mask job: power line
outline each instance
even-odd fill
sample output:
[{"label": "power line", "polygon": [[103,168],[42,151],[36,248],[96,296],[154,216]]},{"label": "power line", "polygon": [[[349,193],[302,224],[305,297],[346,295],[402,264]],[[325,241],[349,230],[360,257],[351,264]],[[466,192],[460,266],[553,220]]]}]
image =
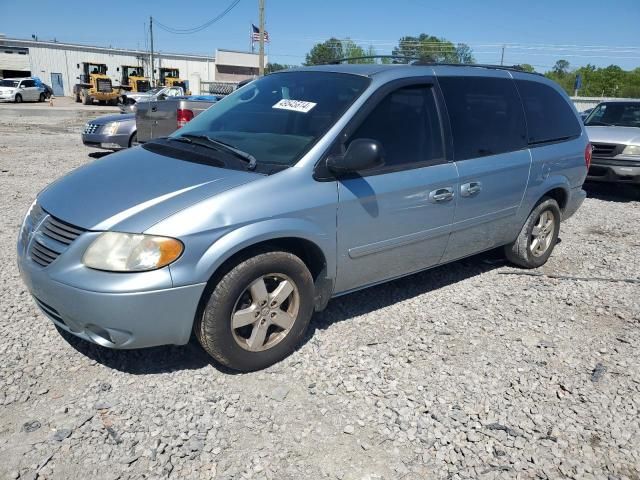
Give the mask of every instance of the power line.
[{"label": "power line", "polygon": [[213,24],[220,20],[236,7],[240,2],[242,0],[234,0],[227,6],[223,12],[201,25],[196,27],[190,28],[178,28],[170,27],[159,22],[157,20],[155,21],[156,25],[166,32],[174,34],[192,34],[197,33],[207,28]]}]

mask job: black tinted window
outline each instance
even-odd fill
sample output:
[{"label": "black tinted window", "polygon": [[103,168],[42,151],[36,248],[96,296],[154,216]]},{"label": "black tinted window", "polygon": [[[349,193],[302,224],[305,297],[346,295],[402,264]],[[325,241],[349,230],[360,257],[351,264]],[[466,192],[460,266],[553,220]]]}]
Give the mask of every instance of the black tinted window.
[{"label": "black tinted window", "polygon": [[519,150],[526,146],[526,129],[522,105],[513,81],[509,79],[473,77],[441,77],[439,81],[444,95],[451,124],[454,146],[455,160],[461,160]]},{"label": "black tinted window", "polygon": [[351,137],[350,141],[359,138],[368,138],[376,140],[381,143],[384,151],[385,166],[394,166],[422,162],[441,163],[444,157],[442,135],[433,93],[431,86],[411,86],[394,91],[385,97],[366,118]]},{"label": "black tinted window", "polygon": [[532,144],[541,143],[575,137],[581,135],[581,127],[571,107],[567,102],[556,90],[549,86],[538,82],[521,80],[515,80],[523,102],[526,116],[528,133],[528,142]]},{"label": "black tinted window", "polygon": [[23,86],[26,87],[33,87],[35,86],[35,82],[32,80],[24,80],[22,83]]}]

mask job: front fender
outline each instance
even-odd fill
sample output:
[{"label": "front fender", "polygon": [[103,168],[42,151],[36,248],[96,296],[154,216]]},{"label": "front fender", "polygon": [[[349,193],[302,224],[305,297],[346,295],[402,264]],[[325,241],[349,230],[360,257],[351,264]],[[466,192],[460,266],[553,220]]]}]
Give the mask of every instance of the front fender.
[{"label": "front fender", "polygon": [[327,277],[334,279],[336,270],[336,259],[335,236],[322,230],[319,226],[307,220],[300,218],[276,218],[268,219],[223,231],[208,247],[196,262],[178,262],[170,267],[174,286],[186,285],[194,283],[207,282],[224,262],[240,251],[266,241],[287,238],[299,238],[313,243],[323,252],[326,262]]}]

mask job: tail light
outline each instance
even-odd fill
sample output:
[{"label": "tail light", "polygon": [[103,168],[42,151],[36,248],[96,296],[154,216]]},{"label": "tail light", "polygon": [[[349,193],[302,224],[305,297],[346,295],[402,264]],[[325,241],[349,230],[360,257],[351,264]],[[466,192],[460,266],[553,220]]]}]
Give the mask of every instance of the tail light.
[{"label": "tail light", "polygon": [[589,168],[591,163],[592,157],[592,151],[593,147],[592,147],[591,143],[588,143],[585,148],[584,156],[585,158],[585,163],[587,167],[588,170]]},{"label": "tail light", "polygon": [[178,109],[177,112],[177,127],[180,128],[182,127],[194,118],[194,114],[192,110],[186,109]]}]

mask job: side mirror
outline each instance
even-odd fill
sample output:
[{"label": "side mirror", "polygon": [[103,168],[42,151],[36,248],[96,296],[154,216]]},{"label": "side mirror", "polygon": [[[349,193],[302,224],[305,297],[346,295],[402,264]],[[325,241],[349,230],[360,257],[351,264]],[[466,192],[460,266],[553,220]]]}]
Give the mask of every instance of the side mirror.
[{"label": "side mirror", "polygon": [[163,100],[167,98],[167,95],[163,94],[161,94],[157,97],[159,101],[160,100]]},{"label": "side mirror", "polygon": [[24,89],[25,87],[24,83],[23,85],[22,83],[19,87],[19,89]]},{"label": "side mirror", "polygon": [[332,156],[328,158],[326,164],[328,169],[334,174],[338,176],[372,169],[383,166],[384,162],[383,148],[377,140],[363,138],[352,141],[349,145],[344,155]]}]

